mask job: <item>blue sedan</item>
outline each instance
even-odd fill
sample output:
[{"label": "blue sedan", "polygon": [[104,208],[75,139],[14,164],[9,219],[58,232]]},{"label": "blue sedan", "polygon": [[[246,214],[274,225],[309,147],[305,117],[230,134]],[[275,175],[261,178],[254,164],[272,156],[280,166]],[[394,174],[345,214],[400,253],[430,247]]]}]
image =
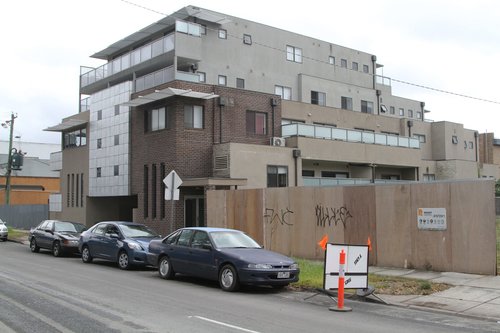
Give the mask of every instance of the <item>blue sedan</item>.
[{"label": "blue sedan", "polygon": [[159,275],[165,279],[171,279],[178,273],[218,281],[223,291],[237,291],[241,284],[248,285],[267,285],[277,288],[282,288],[299,279],[299,266],[293,259],[277,253],[263,249],[259,244],[243,232],[231,229],[197,227],[179,229],[165,238],[151,241],[149,245],[148,262],[152,265],[158,267]]},{"label": "blue sedan", "polygon": [[89,229],[81,234],[78,245],[84,263],[90,263],[95,258],[117,262],[120,269],[128,269],[133,265],[147,265],[147,253],[149,242],[153,239],[161,237],[144,225],[130,222],[114,221],[107,221],[98,223]]}]

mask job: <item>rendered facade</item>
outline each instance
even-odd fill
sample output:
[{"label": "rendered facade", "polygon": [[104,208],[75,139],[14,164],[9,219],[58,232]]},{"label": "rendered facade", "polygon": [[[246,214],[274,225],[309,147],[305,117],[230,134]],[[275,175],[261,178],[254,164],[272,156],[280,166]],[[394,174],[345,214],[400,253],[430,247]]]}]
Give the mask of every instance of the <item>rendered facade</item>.
[{"label": "rendered facade", "polygon": [[[173,227],[205,224],[205,191],[215,189],[254,188],[292,186],[329,186],[339,184],[474,178],[496,175],[494,170],[479,163],[478,133],[455,123],[425,121],[425,103],[392,95],[389,78],[377,75],[377,69],[381,67],[374,55],[257,23],[192,6],[188,6],[92,55],[107,62],[99,68],[82,68],[80,79],[81,103],[79,113],[48,129],[62,133],[60,216],[89,224],[105,219],[132,220],[150,225],[163,234]],[[163,179],[174,169],[183,180],[178,202],[165,201]],[[172,214],[176,225],[169,225]]]}]

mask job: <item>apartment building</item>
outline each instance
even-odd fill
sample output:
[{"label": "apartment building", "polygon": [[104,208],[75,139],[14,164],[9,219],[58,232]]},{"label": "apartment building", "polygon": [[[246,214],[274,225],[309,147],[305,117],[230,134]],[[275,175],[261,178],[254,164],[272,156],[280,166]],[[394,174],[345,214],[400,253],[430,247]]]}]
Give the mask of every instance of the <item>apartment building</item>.
[{"label": "apartment building", "polygon": [[[382,66],[374,55],[243,19],[189,5],[92,55],[106,63],[98,68],[82,67],[80,78],[80,112],[47,129],[62,132],[61,187],[62,217],[90,224],[103,219],[127,219],[145,223],[164,233],[169,231],[170,215],[174,215],[175,227],[205,224],[205,191],[213,189],[254,188],[288,186],[328,186],[340,184],[473,178],[486,175],[478,162],[478,133],[455,123],[426,121],[425,103],[392,95],[391,79],[377,74]],[[180,190],[180,200],[173,203],[164,201],[165,186],[161,180],[174,169],[183,180]]]}]

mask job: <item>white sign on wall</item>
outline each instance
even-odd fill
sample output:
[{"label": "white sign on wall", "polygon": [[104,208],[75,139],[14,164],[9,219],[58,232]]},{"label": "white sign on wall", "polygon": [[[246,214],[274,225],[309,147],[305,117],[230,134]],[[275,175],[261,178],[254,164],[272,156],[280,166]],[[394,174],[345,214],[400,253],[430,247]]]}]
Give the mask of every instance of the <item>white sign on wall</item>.
[{"label": "white sign on wall", "polygon": [[417,217],[418,229],[425,230],[447,230],[446,212],[446,208],[418,208],[417,213]]},{"label": "white sign on wall", "polygon": [[339,271],[340,263],[339,261],[341,249],[346,253],[344,287],[347,289],[364,289],[368,287],[368,265],[369,261],[368,252],[368,245],[356,245],[334,244],[327,243],[325,258],[324,285],[324,290],[334,290],[338,289]]}]

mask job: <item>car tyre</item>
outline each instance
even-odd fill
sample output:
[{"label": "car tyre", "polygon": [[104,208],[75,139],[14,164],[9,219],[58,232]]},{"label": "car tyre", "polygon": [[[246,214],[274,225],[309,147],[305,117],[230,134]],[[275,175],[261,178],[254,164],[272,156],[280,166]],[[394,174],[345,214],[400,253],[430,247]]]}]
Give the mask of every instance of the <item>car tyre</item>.
[{"label": "car tyre", "polygon": [[119,252],[117,262],[119,267],[119,268],[123,270],[127,270],[130,268],[129,257],[126,251],[120,251],[120,254]]},{"label": "car tyre", "polygon": [[61,246],[59,241],[55,241],[53,244],[52,248],[52,252],[55,258],[56,257],[60,257],[62,254]]},{"label": "car tyre", "polygon": [[40,249],[40,248],[37,244],[35,238],[33,237],[30,242],[30,248],[31,252],[36,253],[38,253]]},{"label": "car tyre", "polygon": [[159,260],[158,270],[160,277],[167,280],[172,279],[174,278],[175,274],[175,273],[171,264],[171,262],[168,257],[164,256]]},{"label": "car tyre", "polygon": [[219,283],[222,290],[231,292],[239,289],[239,281],[236,270],[232,265],[228,264],[224,266],[223,267],[219,273]]},{"label": "car tyre", "polygon": [[93,259],[93,258],[90,253],[88,246],[83,246],[81,255],[83,263],[91,263]]}]

